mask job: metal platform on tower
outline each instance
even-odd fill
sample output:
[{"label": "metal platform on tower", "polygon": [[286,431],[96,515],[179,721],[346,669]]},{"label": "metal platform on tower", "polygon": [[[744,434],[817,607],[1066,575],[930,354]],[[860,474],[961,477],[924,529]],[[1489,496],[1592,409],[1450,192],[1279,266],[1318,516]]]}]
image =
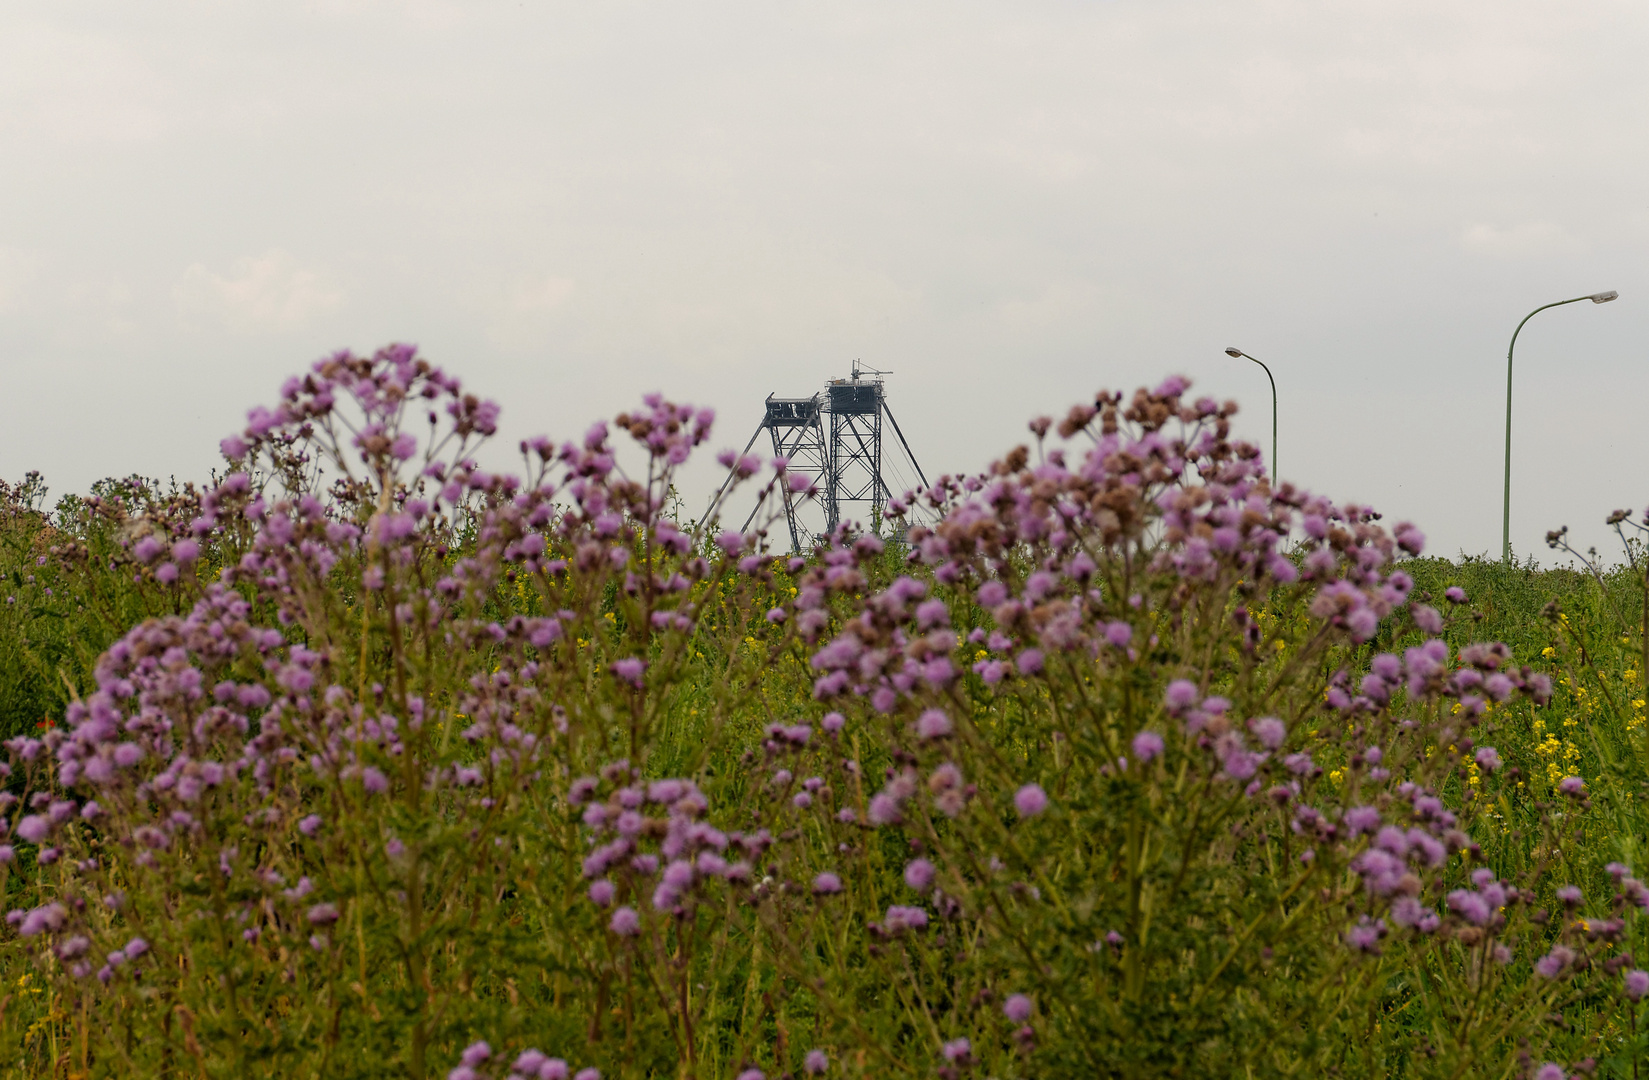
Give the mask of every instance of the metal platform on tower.
[{"label": "metal platform on tower", "polygon": [[[887,534],[882,510],[895,493],[929,485],[889,406],[883,376],[892,373],[864,368],[855,360],[849,378],[828,380],[824,390],[807,398],[766,398],[764,416],[744,450],[746,454],[767,431],[774,456],[788,459],[790,471],[810,476],[820,492],[816,499],[796,495],[781,487],[792,552],[803,552],[846,520],[879,534]],[[883,419],[892,429],[902,453],[884,454]],[[732,482],[731,473],[716,494],[709,512],[715,513]],[[760,506],[744,522],[747,531]]]}]

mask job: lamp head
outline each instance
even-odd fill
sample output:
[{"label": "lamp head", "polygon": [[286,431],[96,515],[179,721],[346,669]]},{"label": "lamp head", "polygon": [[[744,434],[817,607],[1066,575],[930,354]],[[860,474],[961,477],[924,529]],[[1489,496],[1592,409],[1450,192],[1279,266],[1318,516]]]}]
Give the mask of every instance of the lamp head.
[{"label": "lamp head", "polygon": [[1235,347],[1229,347],[1224,350],[1226,354],[1234,358],[1239,358],[1243,356],[1243,352]]},{"label": "lamp head", "polygon": [[1593,303],[1599,304],[1615,300],[1618,296],[1618,292],[1614,290],[1609,290],[1589,296]]}]

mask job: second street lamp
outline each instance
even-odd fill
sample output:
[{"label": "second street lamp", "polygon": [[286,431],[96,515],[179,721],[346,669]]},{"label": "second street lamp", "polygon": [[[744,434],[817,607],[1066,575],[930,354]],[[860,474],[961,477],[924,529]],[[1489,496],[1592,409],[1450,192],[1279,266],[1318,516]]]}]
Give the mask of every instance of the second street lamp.
[{"label": "second street lamp", "polygon": [[1268,367],[1262,362],[1235,347],[1228,347],[1225,351],[1227,355],[1236,358],[1247,358],[1259,365],[1266,373],[1270,382],[1273,401],[1273,425],[1272,454],[1269,464],[1269,471],[1274,482],[1277,477],[1277,399],[1274,379]]},{"label": "second street lamp", "polygon": [[1508,348],[1505,441],[1505,458],[1503,504],[1503,562],[1511,562],[1511,551],[1509,535],[1512,401],[1513,354],[1517,338],[1523,326],[1536,314],[1546,309],[1587,300],[1599,305],[1614,300],[1619,296],[1615,289],[1542,305],[1533,310],[1520,321],[1515,330]]}]

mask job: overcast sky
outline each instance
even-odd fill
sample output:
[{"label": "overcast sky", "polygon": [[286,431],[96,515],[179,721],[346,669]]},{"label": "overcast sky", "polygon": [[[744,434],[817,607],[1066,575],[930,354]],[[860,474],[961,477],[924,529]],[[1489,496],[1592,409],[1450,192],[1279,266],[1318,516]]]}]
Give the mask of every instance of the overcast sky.
[{"label": "overcast sky", "polygon": [[[1023,437],[1027,417],[1177,372],[1244,404],[1241,432],[1268,442],[1271,407],[1264,372],[1221,351],[1234,344],[1270,363],[1279,384],[1282,476],[1420,523],[1438,554],[1499,552],[1506,339],[1535,305],[1610,288],[1622,299],[1542,312],[1518,341],[1513,546],[1549,559],[1541,537],[1560,523],[1601,545],[1608,510],[1649,503],[1642,434],[1649,397],[1649,76],[1649,8],[1640,3],[1324,2],[702,3],[76,3],[48,4],[0,3],[0,476],[40,468],[58,494],[117,473],[203,477],[246,411],[324,351],[406,340],[505,406],[504,435],[573,435],[653,389],[719,410],[718,445],[745,443],[767,392],[805,396],[859,359],[890,374],[889,398],[927,473],[976,469]],[[717,480],[709,466],[690,476],[689,502],[704,498]]]}]

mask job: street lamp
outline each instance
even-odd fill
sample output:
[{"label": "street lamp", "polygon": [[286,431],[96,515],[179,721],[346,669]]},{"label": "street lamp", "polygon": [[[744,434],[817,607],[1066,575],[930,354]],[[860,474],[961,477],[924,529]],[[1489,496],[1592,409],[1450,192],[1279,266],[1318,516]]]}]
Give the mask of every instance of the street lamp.
[{"label": "street lamp", "polygon": [[1510,490],[1513,353],[1518,334],[1530,318],[1546,309],[1587,300],[1599,305],[1614,300],[1619,296],[1615,289],[1543,305],[1533,310],[1521,320],[1512,336],[1508,351],[1505,440],[1505,459],[1503,509],[1503,562],[1511,562],[1511,552],[1509,536],[1510,504]]},{"label": "street lamp", "polygon": [[1262,362],[1235,347],[1228,347],[1224,352],[1234,358],[1247,358],[1259,365],[1266,373],[1271,385],[1273,404],[1273,423],[1272,456],[1269,463],[1271,476],[1275,481],[1277,474],[1277,402],[1274,378],[1266,365]]}]

